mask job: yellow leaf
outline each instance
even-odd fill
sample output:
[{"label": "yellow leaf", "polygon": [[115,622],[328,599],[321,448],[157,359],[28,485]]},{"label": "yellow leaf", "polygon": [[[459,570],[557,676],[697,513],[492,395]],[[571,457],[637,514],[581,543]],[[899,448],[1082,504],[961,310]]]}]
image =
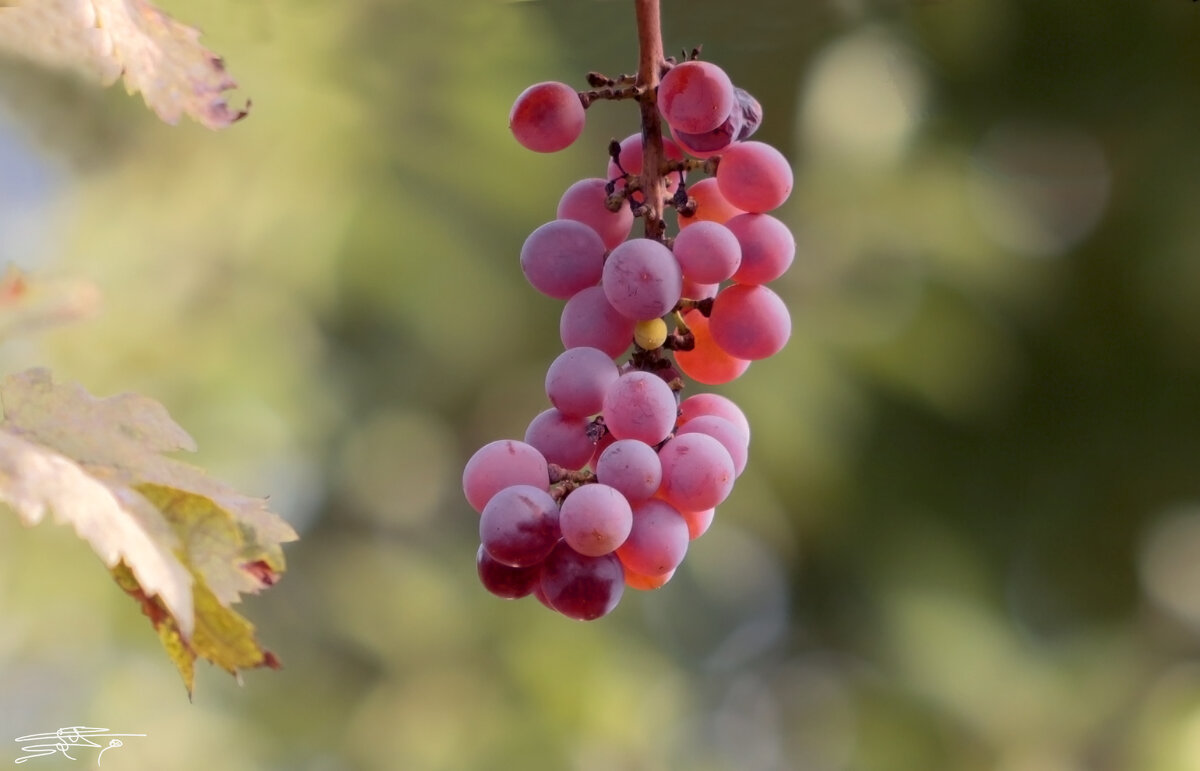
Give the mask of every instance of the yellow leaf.
[{"label": "yellow leaf", "polygon": [[175,124],[184,113],[212,130],[225,127],[247,115],[245,109],[231,109],[222,94],[238,86],[225,70],[222,59],[199,43],[200,31],[175,20],[146,0],[21,0],[0,14],[0,49],[48,66],[72,69],[108,85],[123,76],[128,93],[141,93],[147,105],[166,123]]},{"label": "yellow leaf", "polygon": [[37,369],[0,379],[0,502],[15,510],[27,526],[38,523],[50,510],[58,522],[69,523],[89,542],[124,590],[138,599],[191,692],[193,660],[199,655],[234,673],[243,668],[279,664],[254,641],[252,625],[227,608],[242,595],[273,584],[285,567],[281,543],[297,538],[290,525],[268,510],[263,500],[242,495],[196,468],[161,453],[194,448],[194,443],[158,402],[132,393],[97,399],[75,384],[54,384],[47,370]]}]

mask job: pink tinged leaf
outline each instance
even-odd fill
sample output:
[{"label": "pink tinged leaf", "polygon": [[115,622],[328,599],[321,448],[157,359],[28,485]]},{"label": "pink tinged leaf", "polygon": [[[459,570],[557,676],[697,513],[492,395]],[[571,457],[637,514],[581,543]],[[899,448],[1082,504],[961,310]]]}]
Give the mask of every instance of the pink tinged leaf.
[{"label": "pink tinged leaf", "polygon": [[174,125],[182,114],[186,114],[210,129],[222,129],[246,116],[250,103],[243,109],[231,109],[222,94],[238,86],[225,70],[222,59],[199,44],[200,31],[175,20],[145,0],[95,0],[97,26],[107,31],[112,44],[112,56],[121,65],[127,92],[141,92],[146,103],[164,122]]}]

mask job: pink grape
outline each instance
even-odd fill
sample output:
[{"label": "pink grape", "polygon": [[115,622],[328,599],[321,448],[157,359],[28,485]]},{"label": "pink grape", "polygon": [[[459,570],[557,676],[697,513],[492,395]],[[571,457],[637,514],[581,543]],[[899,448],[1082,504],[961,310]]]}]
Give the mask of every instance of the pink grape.
[{"label": "pink grape", "polygon": [[560,527],[565,542],[576,551],[583,555],[595,557],[610,553],[625,541],[632,527],[632,511],[629,503],[619,491],[605,484],[593,483],[576,488],[563,500],[560,509]]},{"label": "pink grape", "polygon": [[659,488],[662,476],[661,463],[653,447],[637,439],[620,439],[614,441],[600,454],[595,466],[596,477],[599,481],[616,489],[630,502],[635,503],[650,498]]},{"label": "pink grape", "polygon": [[744,284],[763,284],[776,279],[783,275],[793,262],[796,250],[795,238],[785,224],[771,215],[746,213],[730,219],[725,225],[739,243],[741,256],[740,264],[732,275],[734,281]]},{"label": "pink grape", "polygon": [[626,351],[632,343],[635,321],[620,314],[608,300],[602,287],[593,285],[580,291],[566,302],[560,317],[560,338],[565,348],[592,347],[599,349],[614,359]]},{"label": "pink grape", "polygon": [[540,292],[556,299],[566,299],[583,289],[597,284],[602,277],[606,248],[601,238],[591,227],[571,219],[556,219],[535,229],[523,244],[520,255],[522,270],[530,284]]},{"label": "pink grape", "polygon": [[520,484],[531,485],[547,491],[549,487],[549,477],[546,459],[537,449],[524,442],[512,440],[496,440],[477,450],[464,467],[462,483],[465,497],[470,505],[480,513],[494,494],[507,487]]},{"label": "pink grape", "polygon": [[737,271],[742,260],[742,250],[738,239],[729,227],[715,222],[703,221],[681,231],[675,238],[672,250],[685,280],[707,284],[728,280]]},{"label": "pink grape", "polygon": [[603,264],[602,285],[606,296],[614,308],[623,315],[636,321],[658,318],[670,311],[680,299],[682,287],[682,277],[678,263],[669,249],[660,242],[645,238],[636,238],[625,242],[613,250]]},{"label": "pink grape", "polygon": [[695,381],[708,385],[717,385],[727,383],[740,377],[750,367],[750,362],[733,356],[718,346],[712,336],[708,319],[697,310],[693,309],[683,314],[684,322],[688,325],[693,337],[693,347],[689,350],[676,350],[675,355],[676,363],[682,372]]},{"label": "pink grape", "polygon": [[718,185],[723,196],[731,205],[748,212],[762,213],[777,208],[789,197],[793,184],[793,172],[785,157],[775,148],[762,142],[746,141],[731,145],[722,155],[716,174]]},{"label": "pink grape", "polygon": [[568,219],[578,221],[591,227],[601,238],[607,249],[613,249],[627,238],[633,226],[634,217],[630,206],[625,203],[615,212],[606,207],[606,181],[598,178],[590,178],[575,182],[565,191],[558,204],[556,215],[559,219]]},{"label": "pink grape", "polygon": [[[618,179],[621,175],[621,170],[635,177],[641,174],[643,167],[644,153],[641,132],[630,135],[620,142],[620,150],[618,156],[620,167],[610,159],[607,172],[609,179]],[[685,156],[679,146],[668,137],[663,137],[663,153],[666,160],[683,160]],[[678,186],[680,173],[674,172],[666,176],[668,193],[674,193]],[[624,181],[617,181],[618,190],[624,185]]]},{"label": "pink grape", "polygon": [[553,361],[548,369],[545,381],[546,393],[554,407],[567,416],[582,417],[593,415],[601,411],[605,393],[620,374],[612,358],[605,352],[593,347],[579,347],[566,350]]},{"label": "pink grape", "polygon": [[595,558],[580,554],[564,543],[560,543],[546,559],[542,567],[539,589],[545,604],[567,617],[577,620],[594,620],[608,614],[618,605],[624,590],[624,572],[620,562],[613,553]]},{"label": "pink grape", "polygon": [[571,145],[582,133],[586,117],[585,110],[576,91],[567,84],[558,82],[544,82],[530,86],[517,97],[509,114],[509,126],[514,136],[521,145],[533,151],[546,153],[559,151]]},{"label": "pink grape", "polygon": [[648,591],[660,588],[668,582],[673,576],[676,570],[671,570],[659,575],[648,575],[636,573],[623,564],[624,570],[625,585],[629,588],[641,591]]},{"label": "pink grape", "polygon": [[687,523],[690,539],[693,540],[704,534],[708,530],[712,523],[716,512],[715,508],[692,512],[680,512]]},{"label": "pink grape", "polygon": [[748,438],[743,430],[727,419],[714,415],[703,415],[689,420],[676,430],[676,437],[692,433],[701,433],[706,434],[719,441],[729,454],[733,462],[735,477],[742,474],[746,466],[748,458]]},{"label": "pink grape", "polygon": [[719,290],[719,283],[698,283],[688,280],[685,276],[681,292],[682,297],[697,300],[715,297]]},{"label": "pink grape", "polygon": [[720,191],[716,178],[710,177],[698,181],[687,188],[688,196],[696,201],[697,206],[694,215],[690,217],[680,216],[678,222],[681,231],[701,221],[711,221],[723,224],[732,218],[745,212],[730,203]]},{"label": "pink grape", "polygon": [[618,439],[635,439],[654,446],[666,439],[674,426],[677,413],[676,397],[664,380],[656,374],[642,371],[632,371],[620,376],[606,393],[603,405],[603,416],[608,430]]},{"label": "pink grape", "polygon": [[685,433],[674,437],[660,449],[659,456],[663,471],[663,480],[660,494],[679,510],[696,511],[715,507],[724,501],[732,489],[735,477],[734,464],[730,454],[718,439],[703,433]]},{"label": "pink grape", "polygon": [[735,105],[736,99],[732,82],[726,73],[719,67],[709,62],[687,61],[672,67],[662,78],[658,88],[657,99],[659,110],[673,130],[696,134],[710,131],[716,128],[729,116]]},{"label": "pink grape", "polygon": [[715,393],[708,392],[691,395],[680,403],[680,415],[678,423],[681,427],[691,420],[703,415],[713,415],[724,418],[732,423],[742,431],[748,442],[750,437],[750,424],[743,411],[729,398]]},{"label": "pink grape", "polygon": [[532,593],[540,581],[541,567],[540,563],[527,567],[512,567],[499,562],[490,556],[481,544],[477,551],[477,572],[483,586],[492,594],[505,599],[517,599]]},{"label": "pink grape", "polygon": [[628,539],[615,551],[621,562],[635,573],[647,576],[658,576],[673,570],[682,562],[687,550],[690,537],[686,521],[679,511],[668,502],[656,497],[633,505],[633,526]]},{"label": "pink grape", "polygon": [[716,344],[732,356],[753,361],[770,357],[782,349],[790,337],[791,327],[790,315],[782,299],[766,286],[735,284],[719,292],[714,301],[708,327]]},{"label": "pink grape", "polygon": [[530,422],[525,434],[525,442],[531,445],[544,455],[547,461],[572,470],[582,468],[590,459],[594,450],[594,443],[588,435],[588,420],[583,417],[575,417],[564,414],[557,409],[551,408],[539,414]]},{"label": "pink grape", "polygon": [[561,537],[558,519],[558,505],[547,491],[528,485],[516,485],[504,489],[491,498],[481,514],[479,528],[481,545],[496,562],[512,567],[527,567],[537,564],[547,557]]}]

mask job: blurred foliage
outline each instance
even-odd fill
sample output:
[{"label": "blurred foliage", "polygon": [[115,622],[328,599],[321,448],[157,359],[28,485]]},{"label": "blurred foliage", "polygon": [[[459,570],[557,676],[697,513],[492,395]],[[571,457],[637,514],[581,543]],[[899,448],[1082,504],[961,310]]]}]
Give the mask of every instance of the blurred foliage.
[{"label": "blurred foliage", "polygon": [[0,348],[5,372],[38,362],[102,395],[131,389],[161,400],[200,443],[199,463],[251,493],[267,494],[302,533],[284,582],[247,609],[286,669],[248,675],[242,689],[222,673],[201,671],[196,704],[187,704],[147,625],[68,530],[0,521],[0,720],[9,738],[82,723],[147,734],[104,758],[118,768],[339,769],[782,769],[876,771],[1189,771],[1200,767],[1200,245],[1194,125],[1200,120],[1200,8],[1185,0],[1086,7],[1060,0],[663,1],[667,50],[703,49],[765,105],[763,136],[794,160],[798,187],[781,214],[797,233],[802,252],[779,288],[794,312],[790,347],[725,389],[751,417],[750,469],[672,582],[593,624],[568,623],[529,600],[506,604],[487,595],[474,578],[475,518],[458,491],[461,463],[486,440],[518,436],[543,404],[542,373],[557,351],[558,303],[533,294],[517,270],[518,247],[575,178],[603,173],[607,140],[636,130],[633,106],[598,104],[580,143],[557,156],[533,156],[513,143],[504,125],[512,97],[533,81],[633,70],[636,56],[631,3],[469,0],[454,3],[174,0],[163,7],[203,29],[255,104],[251,118],[224,133],[159,125],[138,101],[14,63],[0,67],[0,256],[38,274],[94,281],[106,299],[99,318]]}]

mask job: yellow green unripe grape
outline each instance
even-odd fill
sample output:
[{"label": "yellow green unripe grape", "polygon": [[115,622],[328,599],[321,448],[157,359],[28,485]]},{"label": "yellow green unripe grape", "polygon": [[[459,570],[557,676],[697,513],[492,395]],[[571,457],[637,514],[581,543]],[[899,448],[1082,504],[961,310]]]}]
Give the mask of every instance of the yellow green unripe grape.
[{"label": "yellow green unripe grape", "polygon": [[635,343],[644,350],[653,350],[663,346],[668,333],[667,324],[660,318],[656,318],[637,322],[634,332]]}]

